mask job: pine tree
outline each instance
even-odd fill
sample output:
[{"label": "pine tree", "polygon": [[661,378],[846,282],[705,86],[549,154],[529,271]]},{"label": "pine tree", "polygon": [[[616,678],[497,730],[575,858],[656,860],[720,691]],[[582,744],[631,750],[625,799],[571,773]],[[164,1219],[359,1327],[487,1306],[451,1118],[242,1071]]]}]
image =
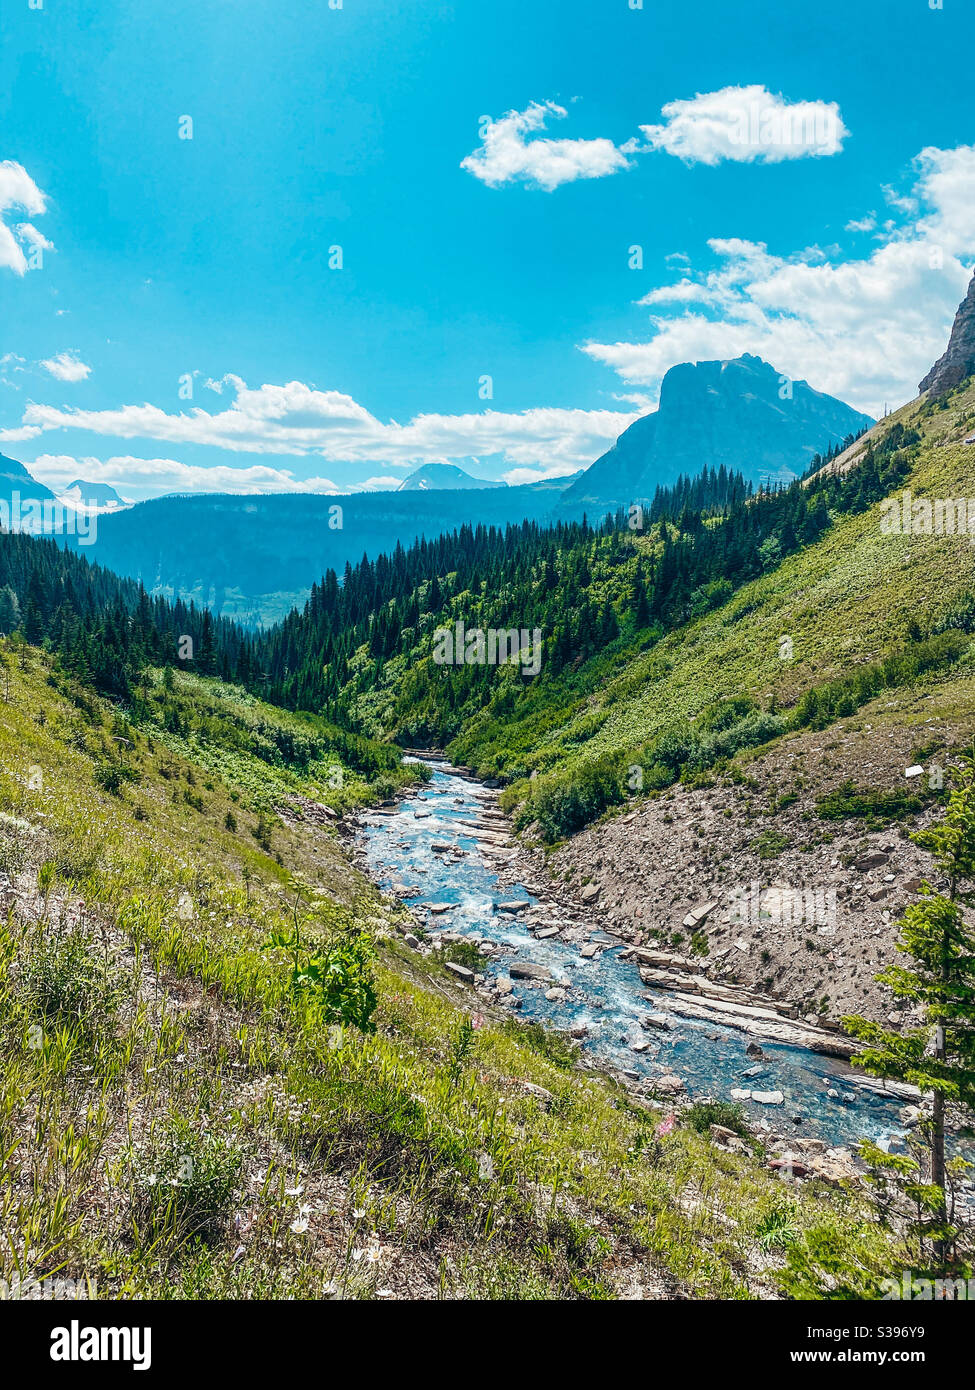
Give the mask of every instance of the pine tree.
[{"label": "pine tree", "polygon": [[[896,997],[921,1008],[922,1027],[901,1033],[856,1015],[843,1021],[852,1035],[868,1045],[853,1061],[874,1076],[907,1081],[932,1096],[932,1113],[922,1130],[927,1150],[927,1180],[915,1181],[908,1173],[907,1193],[921,1211],[918,1228],[922,1243],[929,1238],[937,1271],[944,1274],[957,1252],[960,1231],[956,1219],[952,1178],[959,1165],[946,1161],[947,1118],[956,1116],[968,1135],[975,1106],[975,932],[964,922],[961,906],[975,899],[975,754],[964,757],[957,786],[950,795],[944,820],[914,838],[932,853],[948,884],[947,894],[937,893],[925,882],[921,898],[904,912],[897,949],[912,960],[911,966],[891,965],[876,978],[890,987]],[[879,1167],[884,1157],[875,1148],[869,1155]]]}]

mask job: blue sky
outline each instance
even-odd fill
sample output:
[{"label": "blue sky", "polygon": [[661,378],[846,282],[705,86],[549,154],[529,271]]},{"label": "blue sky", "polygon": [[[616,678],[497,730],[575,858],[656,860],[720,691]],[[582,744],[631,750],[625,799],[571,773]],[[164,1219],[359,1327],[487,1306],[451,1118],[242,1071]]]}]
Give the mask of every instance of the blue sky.
[{"label": "blue sky", "polygon": [[[804,8],[751,0],[683,6],[651,0],[495,0],[485,4],[236,0],[111,3],[81,17],[60,0],[8,5],[0,67],[0,446],[55,486],[80,476],[112,482],[132,498],[168,491],[394,486],[418,463],[444,459],[511,482],[572,470],[594,459],[633,417],[653,407],[662,372],[676,361],[759,352],[781,370],[874,413],[907,399],[943,344],[975,258],[975,100],[969,62],[975,28],[968,0],[823,0]],[[183,117],[192,117],[192,139],[179,139]]]}]

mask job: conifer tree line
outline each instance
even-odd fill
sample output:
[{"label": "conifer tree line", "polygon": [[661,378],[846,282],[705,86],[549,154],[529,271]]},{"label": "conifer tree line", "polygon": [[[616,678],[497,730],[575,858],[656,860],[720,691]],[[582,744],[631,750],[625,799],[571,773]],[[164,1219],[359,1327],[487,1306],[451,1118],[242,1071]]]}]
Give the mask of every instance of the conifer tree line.
[{"label": "conifer tree line", "polygon": [[[55,539],[0,533],[0,635],[51,649],[63,671],[111,698],[128,702],[141,674],[148,666],[183,666],[204,674],[251,683],[254,640],[235,625],[191,603],[150,597],[142,584],[120,577],[59,544]],[[192,661],[180,659],[181,650],[194,653]]]},{"label": "conifer tree line", "polygon": [[[434,627],[459,615],[485,626],[541,628],[545,639],[544,680],[577,668],[621,639],[648,641],[723,601],[738,587],[825,532],[835,512],[866,509],[906,477],[917,436],[896,427],[853,473],[754,490],[739,473],[711,469],[658,490],[635,527],[631,508],[592,525],[585,519],[545,526],[529,521],[501,528],[467,525],[346,567],[341,577],[331,569],[313,587],[304,607],[267,632],[253,633],[192,603],[150,596],[141,583],[119,577],[52,539],[0,533],[0,634],[50,649],[64,671],[112,698],[128,702],[145,667],[172,665],[240,684],[271,702],[324,714],[337,724],[355,728],[356,702],[431,639]],[[436,669],[421,694],[442,726],[433,734],[449,733],[463,713],[488,700],[498,673],[494,668]]]}]

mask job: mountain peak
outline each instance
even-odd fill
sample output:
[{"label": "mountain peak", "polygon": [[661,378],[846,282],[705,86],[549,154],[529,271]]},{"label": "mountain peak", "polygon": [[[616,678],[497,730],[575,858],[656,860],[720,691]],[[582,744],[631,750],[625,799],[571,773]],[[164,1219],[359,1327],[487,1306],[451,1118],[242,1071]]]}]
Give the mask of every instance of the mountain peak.
[{"label": "mountain peak", "polygon": [[406,478],[397,490],[401,491],[421,491],[499,488],[508,486],[502,481],[475,478],[454,464],[431,463],[422,466]]},{"label": "mountain peak", "polygon": [[61,495],[61,500],[72,506],[89,511],[113,510],[125,508],[130,505],[111,485],[104,483],[92,482],[78,478],[70,483]]},{"label": "mountain peak", "polygon": [[800,475],[816,454],[858,432],[874,421],[837,399],[815,390],[804,380],[791,378],[757,355],[743,354],[737,358],[680,363],[670,368],[662,380],[658,410],[635,421],[563,496],[563,504],[612,508],[652,497],[657,486],[672,486],[680,476],[695,477],[706,467],[726,469],[756,483],[788,481]]},{"label": "mountain peak", "polygon": [[973,275],[966,294],[957,311],[946,351],[920,383],[918,389],[920,394],[927,392],[938,395],[950,389],[975,373],[975,275]]}]

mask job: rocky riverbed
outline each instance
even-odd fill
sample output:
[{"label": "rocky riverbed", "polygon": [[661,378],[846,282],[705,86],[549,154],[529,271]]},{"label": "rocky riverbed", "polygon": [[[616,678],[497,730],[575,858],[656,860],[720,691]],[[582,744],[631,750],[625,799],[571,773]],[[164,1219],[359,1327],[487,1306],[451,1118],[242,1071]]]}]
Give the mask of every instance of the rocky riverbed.
[{"label": "rocky riverbed", "polygon": [[453,961],[450,972],[488,1008],[558,1028],[579,1043],[582,1064],[610,1071],[644,1103],[667,1109],[704,1097],[740,1103],[772,1160],[838,1179],[855,1174],[849,1146],[864,1135],[895,1146],[917,1113],[912,1095],[866,1083],[845,1064],[850,1046],[837,1031],[803,1019],[789,1002],[760,1000],[740,986],[710,978],[695,958],[678,951],[660,952],[624,936],[600,909],[565,887],[555,889],[511,837],[510,824],[498,808],[496,791],[436,761],[428,787],[362,816],[357,849],[362,867],[409,910],[402,929],[408,945],[421,952],[463,941],[477,945],[481,960],[473,965]]}]

